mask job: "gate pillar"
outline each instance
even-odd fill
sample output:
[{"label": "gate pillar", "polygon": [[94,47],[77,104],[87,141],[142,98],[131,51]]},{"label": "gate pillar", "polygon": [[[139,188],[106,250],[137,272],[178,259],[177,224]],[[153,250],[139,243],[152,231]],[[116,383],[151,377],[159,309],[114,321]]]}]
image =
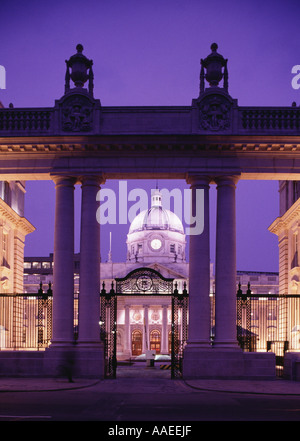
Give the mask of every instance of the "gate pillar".
[{"label": "gate pillar", "polygon": [[81,179],[82,185],[81,225],[80,248],[80,275],[78,333],[78,345],[87,345],[94,344],[99,345],[99,337],[100,333],[99,328],[100,304],[100,225],[96,217],[97,207],[98,209],[97,195],[100,189],[101,178],[92,176],[92,177],[87,176]]},{"label": "gate pillar", "polygon": [[[189,378],[201,375],[201,361],[204,355],[211,352],[210,335],[210,300],[209,296],[210,290],[210,250],[209,227],[209,188],[210,178],[205,176],[189,176],[187,182],[191,184],[192,196],[191,206],[192,216],[201,205],[203,229],[197,232],[199,234],[190,234],[189,241],[189,312],[188,339],[183,354],[183,363],[182,367],[183,377]],[[203,204],[200,203],[203,196]]]},{"label": "gate pillar", "polygon": [[44,374],[51,376],[63,376],[67,375],[70,379],[75,373],[75,367],[76,349],[74,345],[74,187],[76,182],[76,178],[69,176],[59,176],[53,175],[52,178],[55,183],[55,217],[54,240],[54,261],[53,284],[53,317],[52,338],[50,347],[46,349],[44,357]]},{"label": "gate pillar", "polygon": [[74,262],[74,187],[75,181],[74,177],[56,176],[53,179],[55,183],[56,194],[55,209],[54,251],[54,273],[53,284],[54,288],[53,305],[53,328],[52,347],[63,345],[72,345],[74,340]]},{"label": "gate pillar", "polygon": [[[203,231],[194,234],[192,229],[189,239],[190,242],[189,247],[189,326],[188,341],[186,351],[190,348],[199,349],[208,349],[210,346],[210,301],[209,297],[210,289],[210,251],[209,228],[209,186],[210,178],[205,176],[189,176],[187,182],[191,184],[192,198],[191,203],[192,214],[195,215],[197,209],[201,208],[201,213],[203,225]],[[204,205],[200,204],[201,197],[204,197]],[[201,194],[198,190],[202,191],[202,196]]]},{"label": "gate pillar", "polygon": [[100,312],[100,225],[96,216],[98,206],[97,195],[100,189],[100,185],[103,181],[102,176],[85,176],[81,178],[82,188],[81,221],[80,250],[80,274],[79,297],[78,331],[77,352],[77,368],[83,375],[101,378],[104,374],[104,358],[103,345],[100,339],[100,328],[99,324]]},{"label": "gate pillar", "polygon": [[240,349],[237,341],[236,318],[237,317],[236,310],[236,208],[235,195],[236,185],[238,178],[235,176],[227,176],[216,179],[217,185],[217,206],[216,247],[215,292],[215,334],[214,347],[226,349]]}]

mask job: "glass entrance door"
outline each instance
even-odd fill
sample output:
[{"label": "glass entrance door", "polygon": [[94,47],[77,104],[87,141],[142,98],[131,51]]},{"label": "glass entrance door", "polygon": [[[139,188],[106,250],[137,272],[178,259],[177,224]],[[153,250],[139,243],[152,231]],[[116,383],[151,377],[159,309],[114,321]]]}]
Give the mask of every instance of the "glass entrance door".
[{"label": "glass entrance door", "polygon": [[142,332],[138,330],[134,330],[132,333],[132,354],[133,356],[137,356],[142,354]]},{"label": "glass entrance door", "polygon": [[150,350],[155,350],[156,352],[156,354],[160,354],[161,350],[161,334],[159,330],[152,330],[150,334]]}]

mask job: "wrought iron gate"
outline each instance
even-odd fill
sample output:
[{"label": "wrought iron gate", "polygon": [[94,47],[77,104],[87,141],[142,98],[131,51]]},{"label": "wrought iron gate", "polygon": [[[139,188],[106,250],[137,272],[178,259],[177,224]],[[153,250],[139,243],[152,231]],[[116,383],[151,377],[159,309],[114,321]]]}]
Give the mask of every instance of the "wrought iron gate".
[{"label": "wrought iron gate", "polygon": [[[185,287],[182,294],[178,294],[177,286],[175,286],[174,292],[172,296],[172,324],[171,322],[172,332],[171,367],[171,378],[182,378],[182,373],[183,353],[184,347],[187,341],[188,333],[187,315],[188,309],[188,295]],[[180,327],[180,317],[181,319],[181,330]]]},{"label": "wrought iron gate", "polygon": [[117,322],[116,324],[117,316],[117,297],[112,285],[110,292],[106,292],[104,284],[101,292],[100,301],[100,337],[103,342],[104,346],[104,360],[105,364],[104,369],[104,374],[105,378],[116,378],[116,367],[117,363],[116,354],[116,330]]},{"label": "wrought iron gate", "polygon": [[173,279],[164,278],[158,271],[150,268],[139,268],[131,272],[123,278],[116,278],[116,291],[112,282],[112,284],[110,292],[106,292],[104,281],[100,296],[101,300],[100,327],[101,338],[104,344],[105,362],[105,378],[116,378],[117,358],[116,354],[117,344],[117,300],[118,296],[126,296],[130,295],[137,296],[157,296],[161,297],[166,296],[171,297],[172,304],[171,343],[172,347],[171,352],[171,378],[177,378],[182,376],[182,365],[183,349],[187,339],[188,326],[187,325],[188,295],[185,284],[182,294],[178,292],[176,283],[173,291]]}]

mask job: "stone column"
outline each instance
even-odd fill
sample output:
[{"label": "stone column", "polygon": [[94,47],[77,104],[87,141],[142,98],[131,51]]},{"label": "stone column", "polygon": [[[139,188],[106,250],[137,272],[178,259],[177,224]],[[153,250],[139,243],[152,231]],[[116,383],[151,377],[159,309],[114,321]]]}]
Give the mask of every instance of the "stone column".
[{"label": "stone column", "polygon": [[[205,176],[189,176],[187,182],[191,184],[192,198],[192,215],[197,217],[196,224],[190,232],[189,241],[189,327],[187,348],[204,349],[210,348],[210,301],[209,297],[210,289],[210,251],[209,228],[209,186],[210,178]],[[203,227],[201,229],[201,222]]]},{"label": "stone column", "polygon": [[74,189],[75,179],[71,177],[55,176],[53,179],[55,183],[56,194],[55,211],[54,250],[53,300],[53,334],[51,347],[70,345],[74,343]]},{"label": "stone column", "polygon": [[124,351],[125,353],[130,355],[131,353],[131,348],[130,329],[130,305],[125,305],[125,320],[124,339]]},{"label": "stone column", "polygon": [[80,246],[80,279],[79,302],[79,328],[78,345],[100,345],[100,331],[99,327],[100,305],[100,225],[96,217],[96,214],[99,203],[96,197],[100,187],[101,177],[97,176],[86,176],[81,179],[82,185],[81,227]]},{"label": "stone column", "polygon": [[143,345],[143,353],[145,353],[145,351],[150,349],[149,340],[149,305],[143,305],[144,309],[144,331],[143,336],[144,334]]},{"label": "stone column", "polygon": [[168,305],[162,305],[162,342],[161,353],[164,354],[168,354],[168,319],[167,315],[168,311]]},{"label": "stone column", "polygon": [[217,187],[217,209],[216,254],[215,283],[215,333],[214,348],[232,349],[238,348],[237,340],[236,321],[236,210],[235,195],[236,185],[238,178],[234,176],[221,177],[216,179]]}]

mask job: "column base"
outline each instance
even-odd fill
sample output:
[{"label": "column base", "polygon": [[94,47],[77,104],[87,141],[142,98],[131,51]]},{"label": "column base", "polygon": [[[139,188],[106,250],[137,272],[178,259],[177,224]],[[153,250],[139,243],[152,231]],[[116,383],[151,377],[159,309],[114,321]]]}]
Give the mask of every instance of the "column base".
[{"label": "column base", "polygon": [[31,378],[35,378],[46,377],[44,369],[44,351],[0,351],[0,377],[10,377]]},{"label": "column base", "polygon": [[206,340],[202,340],[204,341],[188,341],[186,345],[185,350],[198,351],[206,350],[210,350],[212,346],[211,347],[211,342]]},{"label": "column base", "polygon": [[300,353],[298,352],[286,352],[284,358],[284,369],[283,374],[284,378],[289,380],[296,381],[300,381]]},{"label": "column base", "polygon": [[120,361],[130,360],[132,356],[131,357],[131,352],[129,351],[124,351],[122,352],[117,352],[117,360]]},{"label": "column base", "polygon": [[226,341],[214,341],[213,346],[214,349],[218,350],[222,350],[227,351],[225,350],[232,351],[237,351],[241,352],[242,350],[237,341],[237,340],[228,341],[228,340]]},{"label": "column base", "polygon": [[224,350],[212,348],[206,351],[199,348],[191,347],[187,346],[184,351],[183,364],[183,379],[225,379],[272,380],[276,378],[275,361],[275,353],[248,353],[236,350]]},{"label": "column base", "polygon": [[64,376],[69,378],[96,378],[100,379],[104,378],[104,351],[102,343],[94,344],[85,343],[85,344],[68,345],[62,346],[52,345],[45,351],[44,364],[44,368],[47,372],[49,376],[59,377]]}]

